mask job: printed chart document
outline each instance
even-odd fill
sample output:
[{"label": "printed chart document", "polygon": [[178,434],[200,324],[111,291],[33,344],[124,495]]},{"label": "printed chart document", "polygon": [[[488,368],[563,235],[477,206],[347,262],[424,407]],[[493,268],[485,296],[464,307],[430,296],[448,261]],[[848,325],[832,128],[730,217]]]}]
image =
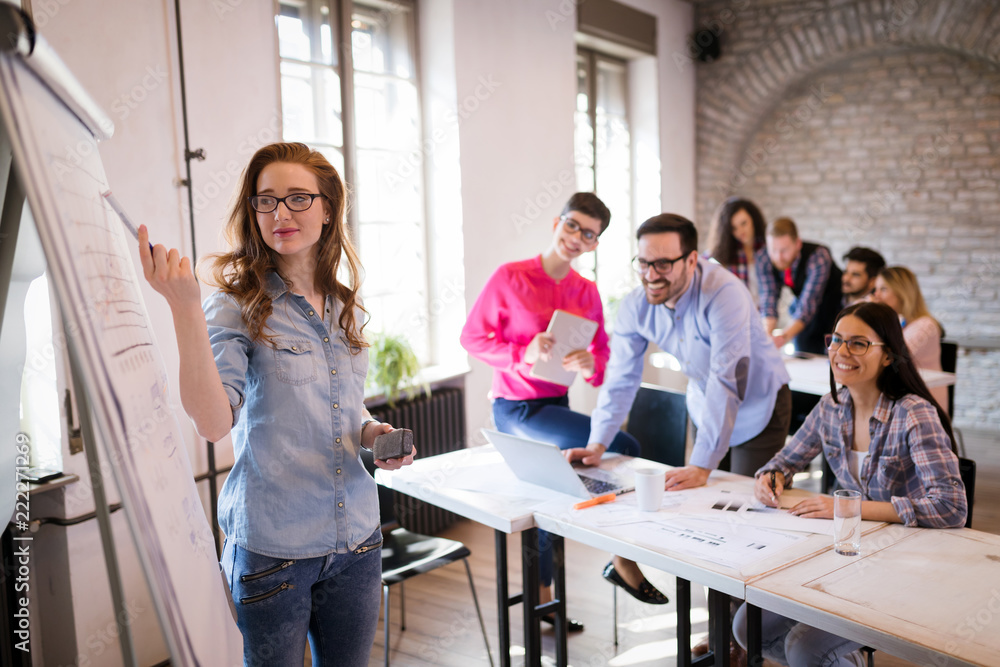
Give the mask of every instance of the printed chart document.
[{"label": "printed chart document", "polygon": [[569,386],[576,377],[576,371],[566,371],[562,366],[562,359],[571,352],[588,347],[593,340],[599,326],[597,322],[562,310],[555,310],[546,331],[554,337],[556,341],[549,360],[540,360],[533,365],[529,375],[534,377],[565,386]]}]

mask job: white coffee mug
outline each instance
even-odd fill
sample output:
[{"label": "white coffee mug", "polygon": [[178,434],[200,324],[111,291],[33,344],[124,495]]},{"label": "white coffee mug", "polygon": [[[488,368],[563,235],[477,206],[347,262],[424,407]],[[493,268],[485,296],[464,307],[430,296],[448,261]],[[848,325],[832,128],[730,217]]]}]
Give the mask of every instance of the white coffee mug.
[{"label": "white coffee mug", "polygon": [[640,468],[635,470],[635,490],[638,509],[642,511],[649,511],[654,512],[660,510],[664,493],[665,483],[665,470],[660,468]]}]

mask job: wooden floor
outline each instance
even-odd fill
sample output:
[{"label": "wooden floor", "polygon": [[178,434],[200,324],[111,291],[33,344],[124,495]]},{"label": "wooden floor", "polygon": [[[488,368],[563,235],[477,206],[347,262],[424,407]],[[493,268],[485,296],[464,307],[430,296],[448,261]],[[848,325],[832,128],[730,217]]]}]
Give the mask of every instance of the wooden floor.
[{"label": "wooden floor", "polygon": [[[584,632],[569,638],[569,663],[575,667],[596,667],[606,665],[628,667],[676,665],[675,634],[676,620],[674,604],[659,606],[644,605],[623,594],[619,596],[619,647],[612,643],[611,585],[604,581],[600,574],[610,555],[580,544],[566,541],[569,614],[587,625]],[[399,631],[399,586],[393,588],[391,595],[390,663],[398,667],[430,665],[465,667],[488,664],[463,565],[455,564],[415,578],[406,584],[407,629]],[[978,473],[973,528],[1000,535],[1000,435],[965,433],[966,456],[977,461]],[[471,521],[463,521],[449,529],[443,536],[463,541],[473,553],[469,560],[495,661],[497,641],[496,598],[493,531]],[[692,593],[693,625],[697,640],[707,632],[704,590],[695,586]],[[512,593],[520,590],[519,537],[508,539],[508,558]],[[520,607],[512,608],[513,665],[522,664]],[[674,578],[646,567],[647,577],[673,600]],[[370,665],[383,664],[383,627],[380,621]],[[880,667],[908,666],[913,664],[878,651],[875,662]],[[552,630],[543,630],[543,642],[548,664],[553,664],[554,646]]]}]

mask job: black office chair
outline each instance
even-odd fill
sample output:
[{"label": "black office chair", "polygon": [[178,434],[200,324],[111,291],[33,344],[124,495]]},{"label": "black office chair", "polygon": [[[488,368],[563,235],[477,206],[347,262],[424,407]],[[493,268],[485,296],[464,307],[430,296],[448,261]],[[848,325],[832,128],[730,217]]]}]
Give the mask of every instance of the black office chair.
[{"label": "black office chair", "polygon": [[[957,368],[958,344],[954,342],[941,340],[941,365],[944,372],[955,373]],[[948,401],[947,410],[950,418],[954,420],[955,410],[955,385],[948,385],[947,390]],[[957,451],[958,456],[965,456],[964,438],[960,430],[952,424],[952,428],[956,439]]]},{"label": "black office chair", "polygon": [[685,454],[688,426],[688,415],[685,393],[649,384],[643,383],[640,387],[633,402],[626,428],[627,432],[635,437],[641,445],[640,457],[676,467],[685,466]]},{"label": "black office chair", "polygon": [[[382,557],[382,575],[384,610],[384,665],[389,667],[390,627],[390,587],[398,584],[400,592],[401,631],[405,631],[405,600],[403,583],[409,578],[461,560],[464,564],[489,661],[492,667],[493,663],[485,627],[467,558],[471,553],[464,544],[458,541],[411,532],[402,527],[395,516],[393,491],[379,484],[378,489],[381,525],[383,534]],[[369,472],[374,475],[375,466],[371,452],[362,449],[362,459]]]},{"label": "black office chair", "polygon": [[[941,362],[942,370],[951,373],[956,373],[957,364],[958,344],[954,342],[941,340]],[[954,417],[954,405],[955,385],[948,385],[948,405],[947,407],[949,416]]]}]

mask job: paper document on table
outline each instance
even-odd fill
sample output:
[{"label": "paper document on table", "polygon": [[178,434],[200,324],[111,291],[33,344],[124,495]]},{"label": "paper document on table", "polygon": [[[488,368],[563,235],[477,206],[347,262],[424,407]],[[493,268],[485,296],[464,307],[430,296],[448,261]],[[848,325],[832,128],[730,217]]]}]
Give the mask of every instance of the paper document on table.
[{"label": "paper document on table", "polygon": [[669,522],[650,522],[644,525],[632,524],[625,529],[632,534],[628,537],[639,543],[660,548],[664,547],[728,567],[740,569],[808,538],[800,533],[794,533],[685,517],[678,517]]},{"label": "paper document on table", "polygon": [[688,495],[685,503],[677,508],[677,512],[686,516],[695,516],[699,518],[730,523],[741,523],[754,527],[822,534],[832,534],[832,523],[829,519],[806,518],[792,515],[787,510],[799,500],[782,495],[780,508],[771,508],[758,501],[752,494],[737,492],[720,485],[719,487],[706,487]]}]

